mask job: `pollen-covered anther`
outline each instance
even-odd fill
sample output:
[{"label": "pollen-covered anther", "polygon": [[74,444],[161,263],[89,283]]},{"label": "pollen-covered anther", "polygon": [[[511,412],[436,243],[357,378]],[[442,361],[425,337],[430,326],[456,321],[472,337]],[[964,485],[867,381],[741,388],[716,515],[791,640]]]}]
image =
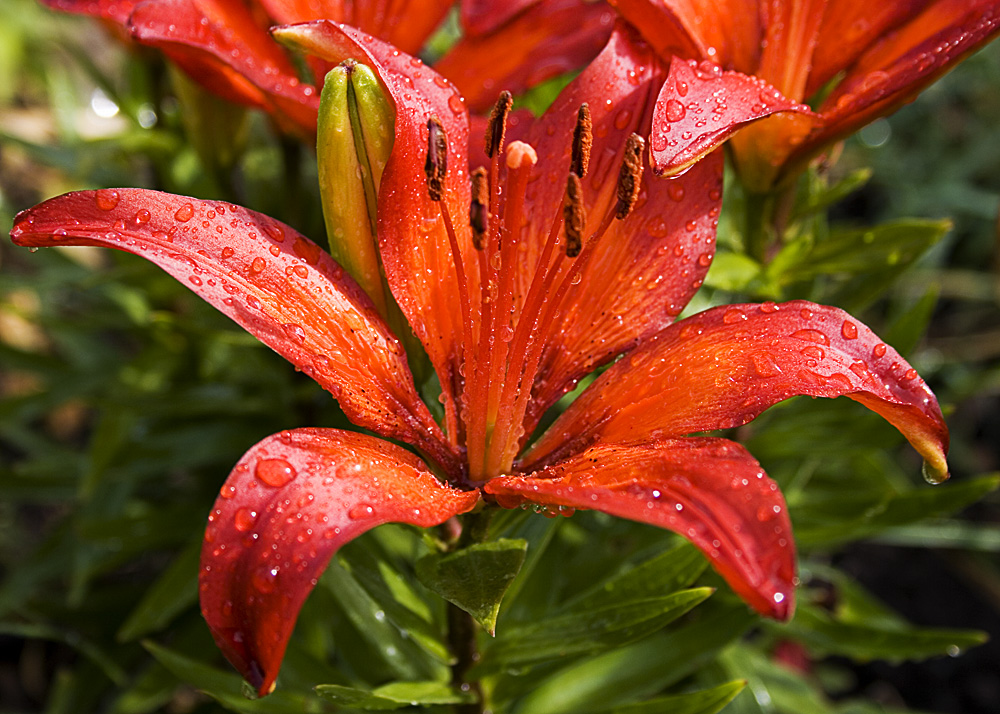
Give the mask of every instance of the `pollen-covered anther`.
[{"label": "pollen-covered anther", "polygon": [[633,133],[627,139],[624,156],[619,175],[617,190],[616,218],[622,220],[627,217],[634,207],[640,190],[643,167],[642,157],[645,145],[645,141],[637,134]]},{"label": "pollen-covered anther", "polygon": [[485,136],[485,152],[488,158],[492,158],[502,149],[506,128],[507,120],[513,101],[511,93],[506,90],[500,93],[489,118]]},{"label": "pollen-covered anther", "polygon": [[566,256],[573,259],[580,253],[583,243],[583,233],[586,219],[583,201],[581,180],[579,176],[571,172],[568,178],[563,208],[564,226],[566,241]]},{"label": "pollen-covered anther", "polygon": [[584,103],[578,108],[577,120],[573,136],[570,170],[581,178],[585,176],[588,170],[593,140],[591,115],[588,104]]},{"label": "pollen-covered anther", "polygon": [[431,117],[428,121],[428,148],[425,166],[429,196],[432,201],[439,202],[443,199],[445,178],[447,171],[447,137],[441,122],[435,117]]},{"label": "pollen-covered anther", "polygon": [[478,167],[471,173],[471,196],[469,222],[472,229],[472,237],[474,246],[478,251],[483,249],[490,216],[489,209],[489,185],[486,171],[484,167]]}]

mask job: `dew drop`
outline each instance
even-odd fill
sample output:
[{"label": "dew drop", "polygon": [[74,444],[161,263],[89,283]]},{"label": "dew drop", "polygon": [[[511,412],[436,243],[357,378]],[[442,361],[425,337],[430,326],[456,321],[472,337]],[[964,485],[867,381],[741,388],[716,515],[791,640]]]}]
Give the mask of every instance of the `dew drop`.
[{"label": "dew drop", "polygon": [[942,471],[934,467],[929,462],[924,461],[922,468],[922,474],[925,481],[932,485],[938,485],[949,479],[949,473],[946,471]]},{"label": "dew drop", "polygon": [[235,251],[232,247],[226,246],[221,250],[221,256],[223,259],[227,259],[233,256]]},{"label": "dew drop", "polygon": [[260,257],[256,257],[252,262],[250,268],[251,273],[257,274],[262,272],[266,268],[267,264],[265,260]]},{"label": "dew drop", "polygon": [[348,517],[353,520],[357,520],[365,517],[369,517],[374,514],[374,510],[372,506],[368,504],[362,503],[354,506],[348,511]]},{"label": "dew drop", "polygon": [[465,110],[465,102],[464,98],[456,94],[452,94],[448,100],[448,105],[454,115],[461,115]]},{"label": "dew drop", "polygon": [[829,339],[827,335],[817,330],[809,329],[802,329],[791,334],[791,337],[797,339],[816,343],[827,346],[830,344]]},{"label": "dew drop", "polygon": [[779,308],[774,302],[768,301],[761,304],[760,307],[761,312],[768,314],[772,314],[778,311]]},{"label": "dew drop", "polygon": [[880,358],[885,355],[887,350],[887,346],[883,343],[877,343],[873,349],[873,356],[876,358]]},{"label": "dew drop", "polygon": [[174,215],[175,219],[180,222],[187,222],[194,216],[194,210],[192,204],[185,204],[178,208]]},{"label": "dew drop", "polygon": [[674,122],[679,121],[684,118],[686,114],[686,110],[683,104],[679,101],[675,99],[671,99],[666,103],[665,112],[665,117],[668,122]]},{"label": "dew drop", "polygon": [[140,225],[147,223],[151,219],[151,215],[149,211],[145,209],[141,209],[135,213],[133,220],[135,224]]},{"label": "dew drop", "polygon": [[220,491],[220,496],[225,499],[230,499],[234,497],[237,490],[235,486],[230,484],[224,484]]},{"label": "dew drop", "polygon": [[273,592],[276,586],[276,581],[279,571],[278,567],[273,567],[269,568],[266,567],[255,570],[251,578],[254,588],[260,592],[265,594]]},{"label": "dew drop", "polygon": [[277,488],[285,485],[295,478],[297,474],[296,470],[288,461],[278,458],[260,460],[257,464],[254,471],[255,475],[260,481],[269,486]]},{"label": "dew drop", "polygon": [[857,326],[851,321],[844,321],[842,328],[842,334],[845,339],[852,340],[856,339],[858,336]]},{"label": "dew drop", "polygon": [[684,186],[679,182],[675,181],[668,182],[668,194],[671,199],[676,202],[680,202],[683,201],[685,194]]},{"label": "dew drop", "polygon": [[723,316],[723,322],[726,324],[734,324],[748,319],[746,314],[742,310],[733,307],[726,310]]},{"label": "dew drop", "polygon": [[241,532],[245,532],[251,529],[256,521],[257,513],[244,506],[236,511],[234,518],[234,525],[237,530]]},{"label": "dew drop", "polygon": [[100,189],[95,194],[95,201],[98,208],[104,211],[111,211],[119,204],[120,196],[116,190],[110,189]]}]

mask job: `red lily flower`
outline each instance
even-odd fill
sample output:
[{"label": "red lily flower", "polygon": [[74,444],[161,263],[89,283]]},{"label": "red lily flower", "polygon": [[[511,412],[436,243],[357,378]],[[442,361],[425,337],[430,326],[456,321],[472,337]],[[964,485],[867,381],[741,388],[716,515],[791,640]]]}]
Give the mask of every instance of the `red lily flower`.
[{"label": "red lily flower", "polygon": [[[268,26],[324,19],[350,24],[411,54],[416,54],[448,14],[455,0],[426,0],[395,3],[331,0],[257,0],[248,4],[240,0],[42,0],[51,7],[68,12],[97,16],[127,32],[138,42],[159,48],[176,64],[212,92],[228,100],[264,110],[274,115],[286,129],[315,133],[318,95],[317,86],[302,80],[288,54],[269,36]],[[488,107],[501,87],[520,92],[541,81],[581,66],[598,54],[610,35],[615,14],[603,0],[523,0],[513,3],[462,0],[461,13],[464,36],[441,61],[439,70],[465,92],[472,108]],[[318,84],[330,68],[326,62],[311,60],[311,68]]]},{"label": "red lily flower", "polygon": [[[663,57],[695,58],[695,63],[674,62],[663,89],[654,123],[651,151],[657,172],[679,173],[734,134],[731,145],[738,170],[749,189],[764,192],[797,172],[830,145],[875,119],[893,112],[1000,31],[1000,3],[995,0],[909,0],[881,3],[852,0],[611,0],[622,15],[635,25]],[[814,110],[800,104],[808,99]],[[696,69],[697,60],[707,63]]]},{"label": "red lily flower", "polygon": [[[468,114],[453,87],[412,58],[351,28],[320,22],[279,29],[282,38],[334,62],[350,57],[373,67],[396,105],[395,144],[383,175],[378,204],[378,240],[389,286],[440,376],[446,428],[442,431],[418,397],[402,349],[367,297],[327,254],[288,227],[242,207],[135,189],[88,190],[55,198],[18,215],[11,236],[20,246],[101,245],[134,252],[158,264],[331,391],[354,423],[413,446],[421,456],[374,437],[329,429],[296,429],[271,436],[250,449],[231,472],[208,519],[200,575],[202,610],[222,651],[262,695],[271,691],[300,606],[334,553],[346,541],[389,520],[427,527],[486,503],[593,509],[676,531],[696,544],[738,594],[765,615],[787,619],[793,611],[796,555],[783,495],[743,447],[726,439],[684,435],[744,424],[775,402],[796,394],[852,397],[883,415],[903,432],[942,478],[946,473],[947,432],[933,394],[894,350],[840,310],[804,302],[721,307],[671,324],[701,283],[711,261],[721,196],[721,155],[713,154],[679,178],[640,183],[642,148],[633,131],[647,131],[665,67],[629,27],[622,24],[598,58],[561,94],[549,111],[501,156],[506,101],[498,102],[487,144],[489,171],[466,172]],[[586,374],[626,352],[536,441],[524,450],[543,413]]]}]

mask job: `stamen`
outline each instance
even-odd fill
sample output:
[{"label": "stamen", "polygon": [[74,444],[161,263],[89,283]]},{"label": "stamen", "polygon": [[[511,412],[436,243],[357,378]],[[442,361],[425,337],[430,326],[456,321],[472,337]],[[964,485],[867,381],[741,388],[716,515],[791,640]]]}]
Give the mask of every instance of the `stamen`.
[{"label": "stamen", "polygon": [[591,115],[588,104],[584,103],[579,107],[576,126],[575,126],[573,138],[570,170],[581,178],[586,176],[589,164],[593,140]]},{"label": "stamen", "polygon": [[639,135],[632,133],[627,140],[623,162],[620,170],[617,187],[617,194],[616,217],[620,220],[624,220],[632,210],[639,195],[643,165],[642,156],[645,145],[644,141]]},{"label": "stamen", "polygon": [[472,185],[469,222],[473,232],[473,244],[478,251],[483,249],[490,216],[489,209],[489,186],[485,167],[478,167],[472,173],[471,177]]},{"label": "stamen", "polygon": [[586,221],[580,177],[575,173],[570,172],[568,179],[563,208],[566,239],[566,255],[571,258],[576,257],[582,248],[582,236]]},{"label": "stamen", "polygon": [[507,118],[512,106],[512,94],[504,89],[500,94],[490,116],[485,136],[485,150],[487,157],[492,158],[501,150],[505,134]]},{"label": "stamen", "polygon": [[447,136],[441,123],[437,118],[432,116],[428,121],[428,148],[425,166],[429,196],[432,201],[441,202],[443,195],[445,178],[447,170]]}]

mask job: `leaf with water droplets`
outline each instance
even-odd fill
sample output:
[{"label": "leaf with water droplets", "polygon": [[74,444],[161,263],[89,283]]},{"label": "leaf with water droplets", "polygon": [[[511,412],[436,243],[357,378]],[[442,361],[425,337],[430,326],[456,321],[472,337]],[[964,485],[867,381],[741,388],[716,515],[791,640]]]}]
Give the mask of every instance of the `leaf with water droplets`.
[{"label": "leaf with water droplets", "polygon": [[651,140],[651,153],[654,169],[658,174],[673,175],[681,173],[718,147],[742,127],[776,113],[791,112],[810,118],[816,117],[808,107],[788,99],[775,89],[757,77],[700,65],[696,62],[674,58],[670,66],[670,72],[661,90],[653,117]]},{"label": "leaf with water droplets", "polygon": [[129,20],[129,30],[138,42],[159,48],[189,75],[212,92],[226,99],[274,113],[287,128],[310,134],[315,131],[319,96],[315,88],[300,81],[293,65],[282,49],[257,22],[247,7],[240,3],[212,3],[210,14],[195,0],[159,0],[154,3],[138,3]]},{"label": "leaf with water droplets", "polygon": [[527,549],[527,542],[523,540],[501,539],[492,542],[476,544],[452,553],[427,555],[417,562],[416,569],[420,581],[427,587],[470,614],[490,635],[494,634],[501,601],[523,564]]},{"label": "leaf with water droplets", "polygon": [[785,502],[775,483],[763,473],[758,463],[739,445],[722,439],[699,438],[654,441],[629,445],[599,444],[530,476],[499,477],[487,483],[484,490],[495,495],[502,506],[513,507],[525,502],[596,510],[674,531],[696,545],[735,591],[758,611],[782,620],[790,616],[794,608],[795,550]]},{"label": "leaf with water droplets", "polygon": [[315,688],[318,695],[343,707],[372,711],[394,710],[405,707],[416,706],[424,707],[436,705],[469,703],[475,699],[473,693],[457,690],[442,682],[430,681],[423,682],[410,681],[390,683],[371,691],[337,685],[319,685]]},{"label": "leaf with water droplets", "polygon": [[262,696],[271,691],[300,607],[335,551],[343,544],[381,523],[398,522],[429,528],[472,508],[478,500],[478,493],[457,491],[439,482],[417,457],[395,445],[364,435],[328,429],[299,429],[274,435],[254,446],[234,468],[210,515],[202,550],[200,584],[202,611],[221,650]]},{"label": "leaf with water droplets", "polygon": [[[725,306],[711,309],[668,327],[607,370],[565,411],[523,458],[523,467],[533,468],[578,452],[596,440],[623,443],[658,436],[669,437],[743,425],[775,403],[799,394],[821,397],[848,396],[875,411],[897,427],[938,474],[947,474],[948,432],[935,397],[911,366],[868,328],[841,310],[803,301],[780,304]],[[843,324],[849,320],[856,327],[845,338]],[[734,310],[739,310],[747,319],[734,319]]]},{"label": "leaf with water droplets", "polygon": [[43,0],[43,4],[49,7],[63,12],[87,15],[107,20],[125,26],[131,13],[140,0]]},{"label": "leaf with water droplets", "polygon": [[447,471],[456,468],[456,455],[444,444],[445,438],[417,394],[403,352],[367,297],[332,259],[308,239],[275,220],[239,206],[138,189],[114,189],[114,207],[109,193],[81,191],[54,198],[19,214],[10,235],[16,244],[28,246],[95,245],[129,251],[151,260],[305,372],[337,397],[352,422],[411,443],[437,460]]}]

